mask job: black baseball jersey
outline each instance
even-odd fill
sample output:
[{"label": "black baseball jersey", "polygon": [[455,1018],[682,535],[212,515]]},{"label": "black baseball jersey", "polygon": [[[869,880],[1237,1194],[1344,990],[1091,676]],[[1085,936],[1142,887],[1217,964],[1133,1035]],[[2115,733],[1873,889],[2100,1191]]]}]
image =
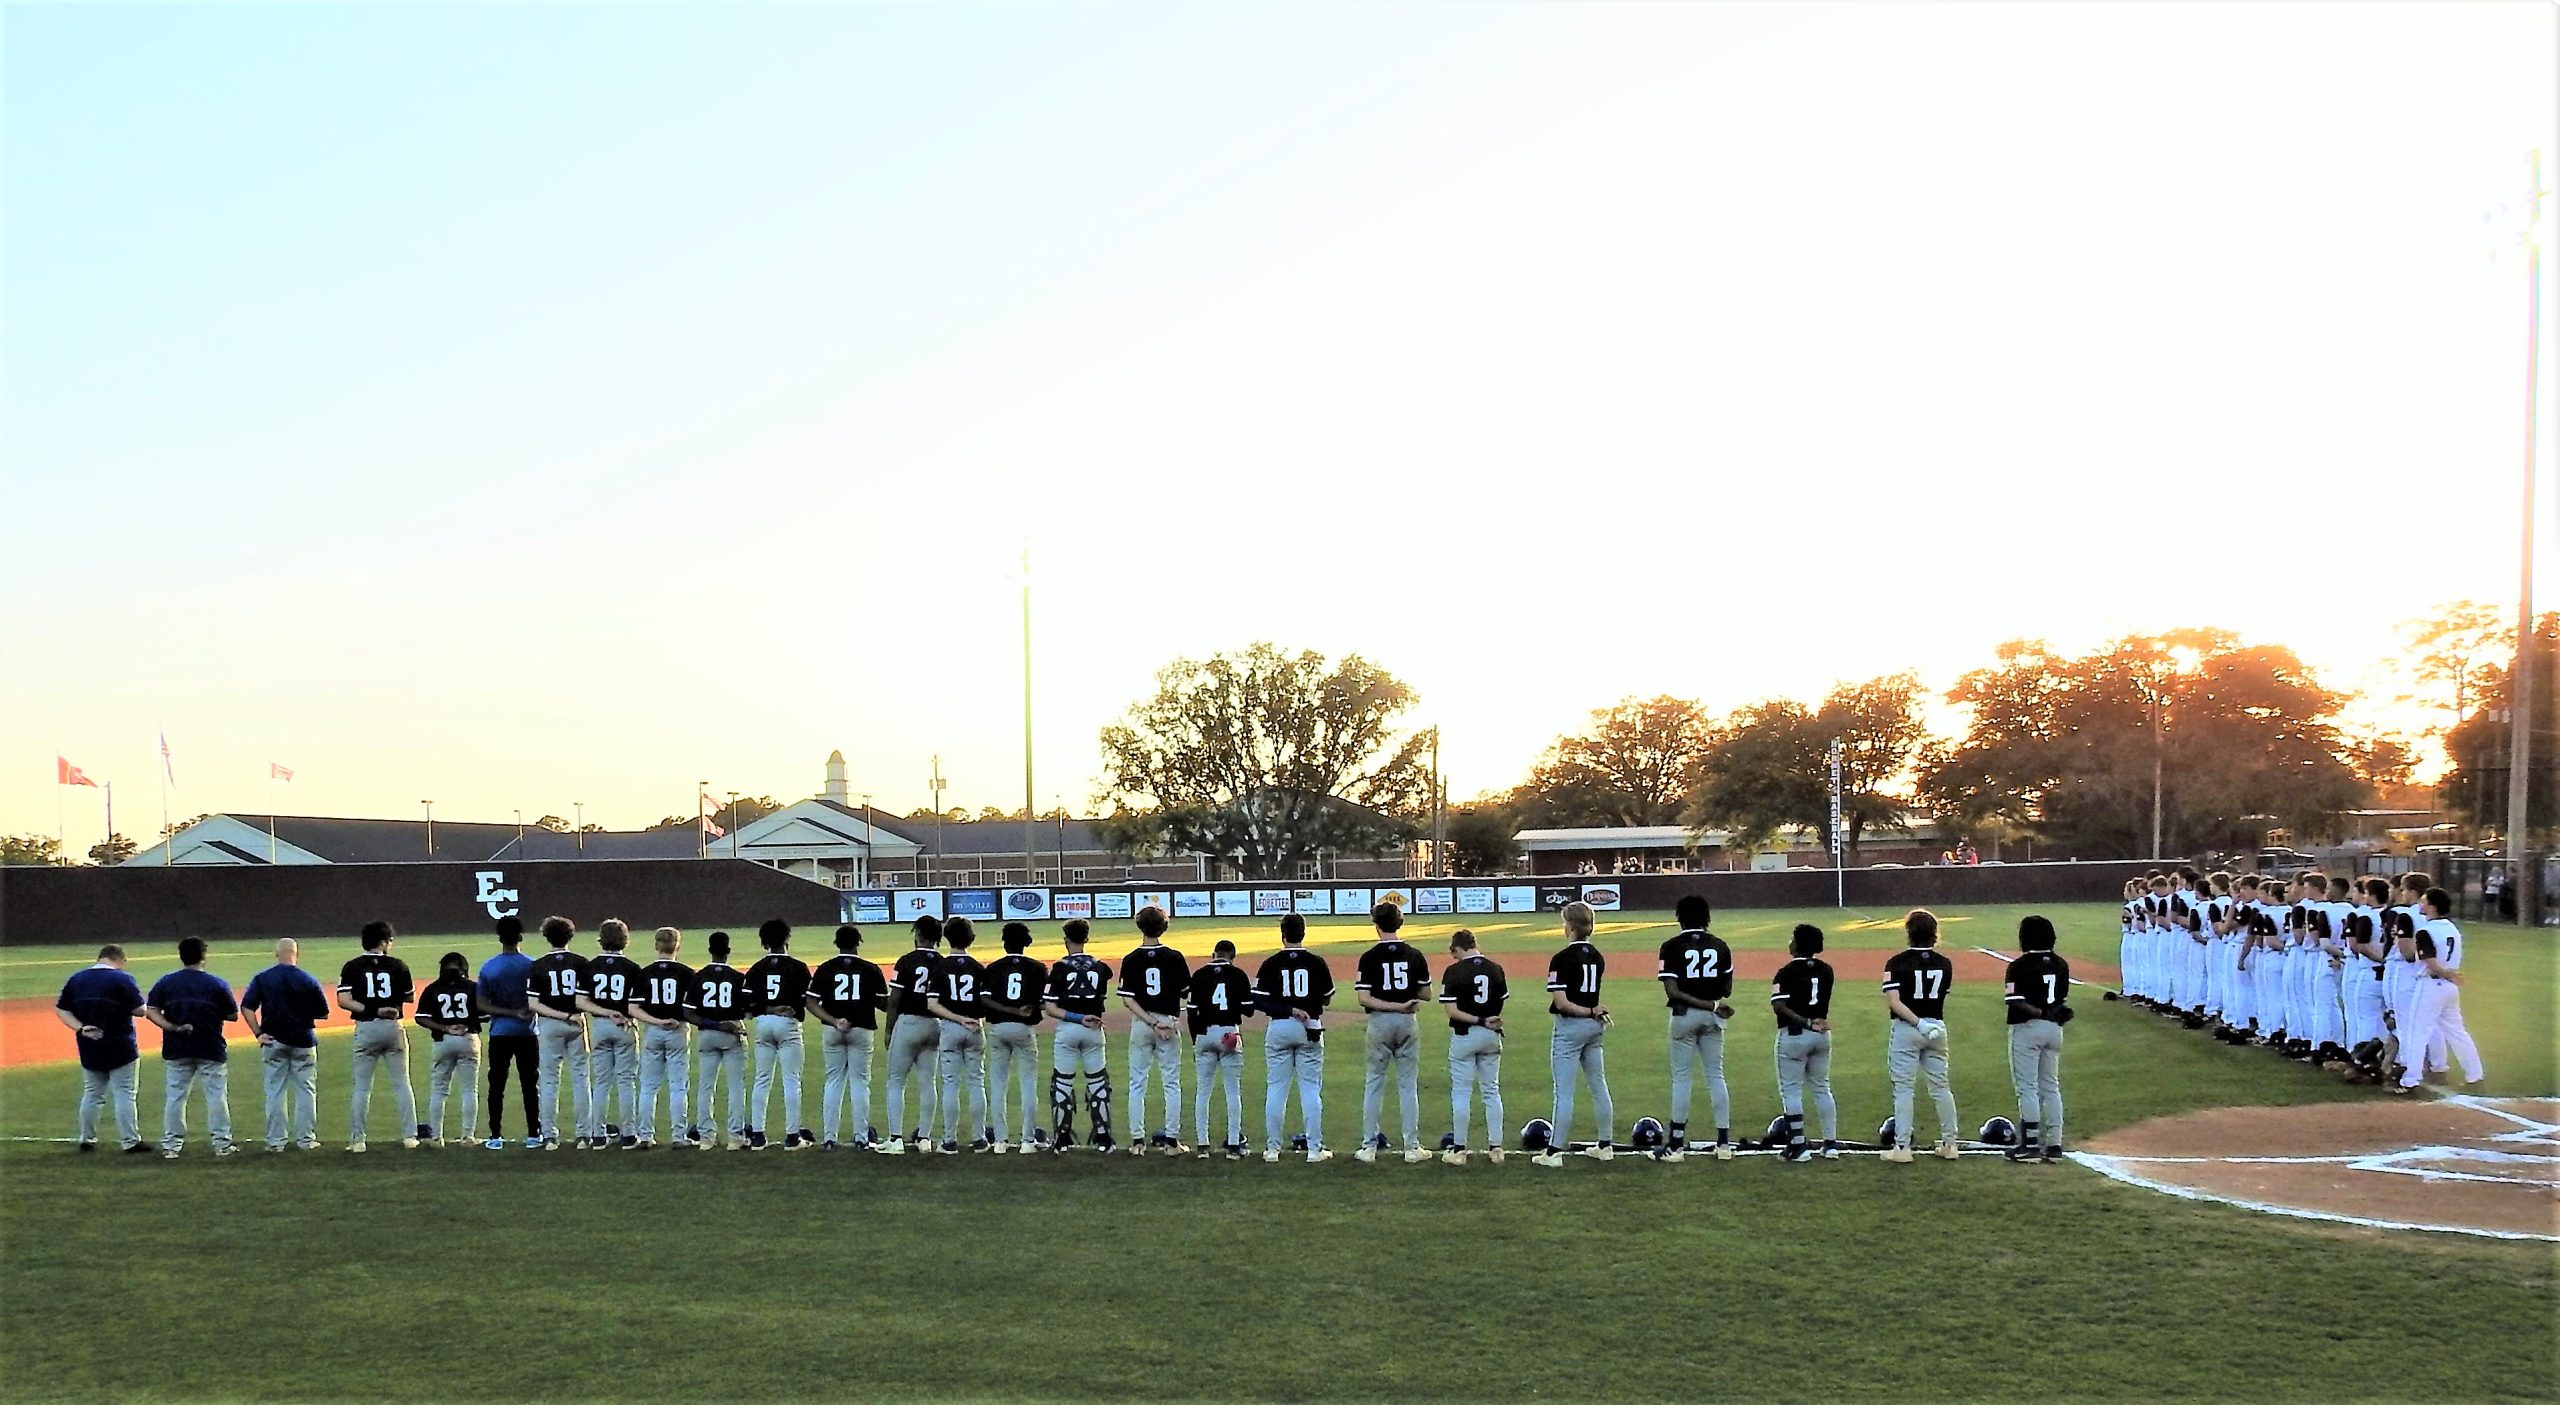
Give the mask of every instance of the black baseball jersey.
[{"label": "black baseball jersey", "polygon": [[676,960],[662,957],[641,968],[633,1002],[652,1017],[663,1020],[680,1020],[685,1008],[696,1003],[696,977],[691,968]]},{"label": "black baseball jersey", "polygon": [[619,1012],[625,1011],[627,1006],[639,996],[641,967],[622,952],[605,952],[588,960],[583,991],[589,1000]]},{"label": "black baseball jersey", "polygon": [[1190,1032],[1196,1036],[1210,1029],[1239,1026],[1254,1004],[1253,982],[1231,962],[1214,960],[1193,973],[1188,988],[1188,1021]]},{"label": "black baseball jersey", "polygon": [[343,965],[337,990],[353,997],[357,1019],[372,1019],[383,1013],[395,1013],[399,1007],[408,1003],[414,994],[411,975],[404,963],[393,957],[379,952],[367,952],[352,959]]},{"label": "black baseball jersey", "polygon": [[1276,1018],[1286,1018],[1288,1009],[1304,1010],[1320,1017],[1336,987],[1327,961],[1302,947],[1284,947],[1267,958],[1257,970],[1254,987],[1264,1012]]},{"label": "black baseball jersey", "polygon": [[[2067,962],[2053,951],[2024,952],[2008,964],[2004,977],[2004,997],[2009,1025],[2028,1023],[2033,1018],[2049,1018],[2054,1009],[2067,1003],[2071,981]],[[2021,1006],[2032,1004],[2046,1012],[2041,1016],[2030,1016]]]},{"label": "black baseball jersey", "polygon": [[[1831,969],[1826,962],[1814,957],[1797,957],[1777,972],[1772,981],[1772,1004],[1786,1003],[1807,1020],[1827,1020],[1836,983]],[[1791,1032],[1782,1026],[1781,1032]]]},{"label": "black baseball jersey", "polygon": [[1044,1017],[1042,1006],[1048,979],[1048,968],[1037,959],[1024,954],[1008,953],[986,967],[983,996],[1008,1007],[1027,1009],[1026,1015],[1009,1015],[989,1008],[986,1018],[997,1023],[1037,1025]]},{"label": "black baseball jersey", "polygon": [[970,1019],[980,1018],[984,1012],[978,1001],[986,969],[976,958],[964,951],[947,954],[936,965],[933,977],[933,994],[945,1008],[958,1017]]},{"label": "black baseball jersey", "polygon": [[926,1001],[935,993],[933,974],[941,958],[938,949],[917,946],[903,954],[893,963],[892,976],[897,989],[896,1013],[903,1015],[927,1015]]},{"label": "black baseball jersey", "polygon": [[1358,959],[1355,978],[1355,990],[1362,991],[1381,1001],[1397,1003],[1429,999],[1429,978],[1427,961],[1421,952],[1401,940],[1390,938],[1373,944]]},{"label": "black baseball jersey", "polygon": [[1903,1005],[1914,1015],[1922,1019],[1942,1018],[1947,994],[1954,982],[1952,962],[1934,949],[1906,948],[1887,959],[1881,989],[1900,994]]},{"label": "black baseball jersey", "polygon": [[1185,958],[1171,947],[1160,945],[1140,946],[1124,956],[1119,969],[1119,993],[1135,1001],[1139,1008],[1153,1015],[1169,1015],[1180,1011],[1191,971]]},{"label": "black baseball jersey", "polygon": [[1046,998],[1068,1014],[1091,1017],[1103,1014],[1111,978],[1109,966],[1085,952],[1073,952],[1049,967]]},{"label": "black baseball jersey", "polygon": [[876,1029],[876,1011],[884,1007],[888,998],[886,978],[878,965],[850,953],[830,957],[812,970],[808,991],[819,999],[820,1007],[829,1017],[849,1020],[856,1028]]},{"label": "black baseball jersey", "polygon": [[746,973],[745,996],[749,1008],[757,1014],[782,1016],[797,1021],[805,1016],[804,1002],[809,990],[809,968],[801,961],[784,953],[771,953],[759,959]]},{"label": "black baseball jersey", "polygon": [[[1444,972],[1439,1001],[1478,1020],[1501,1015],[1507,996],[1507,979],[1499,964],[1477,952],[1453,962]],[[1452,1019],[1452,1031],[1462,1027]]]},{"label": "black baseball jersey", "polygon": [[527,991],[530,998],[565,1014],[577,1014],[576,997],[583,992],[587,959],[565,949],[554,949],[535,959],[527,973]]},{"label": "black baseball jersey", "polygon": [[[1684,930],[1662,944],[1658,953],[1660,963],[1658,976],[1668,989],[1698,1000],[1723,1001],[1730,999],[1733,984],[1732,959],[1729,944],[1707,931]],[[1666,1004],[1675,1011],[1686,1008],[1666,998]]]},{"label": "black baseball jersey", "polygon": [[698,1022],[725,1022],[741,1020],[746,1016],[746,989],[743,974],[727,964],[715,961],[695,972],[691,991],[690,1008]]},{"label": "black baseball jersey", "polygon": [[467,977],[441,977],[428,985],[420,995],[414,1018],[421,1020],[433,1020],[443,1025],[461,1027],[464,1032],[475,1033],[481,1029],[483,1016],[478,1002],[476,983]]},{"label": "black baseball jersey", "polygon": [[1600,952],[1587,941],[1574,941],[1562,948],[1551,958],[1546,988],[1578,1006],[1591,1007],[1597,1003],[1605,973],[1605,960]]}]

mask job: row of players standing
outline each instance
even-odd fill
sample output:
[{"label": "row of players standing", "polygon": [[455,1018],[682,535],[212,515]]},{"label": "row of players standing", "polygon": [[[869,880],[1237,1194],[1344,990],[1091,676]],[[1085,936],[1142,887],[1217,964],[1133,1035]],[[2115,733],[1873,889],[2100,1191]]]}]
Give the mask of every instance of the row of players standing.
[{"label": "row of players standing", "polygon": [[2465,936],[2451,918],[2451,895],[2424,872],[2350,879],[2311,871],[2287,879],[2180,869],[2128,882],[2125,890],[2121,960],[2125,997],[2233,1044],[2255,1044],[2400,1094],[2414,1093],[2426,1074],[2459,1063],[2466,1084],[2480,1083],[2485,1073],[2460,1008]]},{"label": "row of players standing", "polygon": [[[1321,1161],[1323,1020],[1336,989],[1326,962],[1303,949],[1304,920],[1282,919],[1283,946],[1248,980],[1225,941],[1198,971],[1163,943],[1165,916],[1151,907],[1137,917],[1142,943],[1113,970],[1087,952],[1087,924],[1066,924],[1067,956],[1052,966],[1027,956],[1028,928],[1007,924],[1002,958],[981,966],[968,922],[918,921],[915,946],[885,971],[860,956],[858,929],[837,930],[838,954],[812,969],[788,954],[789,925],[769,921],[759,934],[765,955],[743,971],[731,965],[728,934],[712,933],[708,965],[687,966],[677,930],[659,929],[649,965],[631,958],[626,923],[601,923],[596,956],[574,952],[575,924],[547,919],[541,958],[523,956],[521,922],[500,921],[501,951],[473,978],[461,953],[446,953],[433,984],[415,992],[388,923],[370,923],[338,982],[336,1004],[356,1020],[349,1150],[365,1151],[370,1082],[389,1072],[408,1146],[441,1139],[448,1094],[457,1092],[467,1135],[483,1024],[489,1023],[489,1148],[499,1148],[507,1073],[523,1079],[528,1146],[564,1145],[542,1107],[574,1117],[571,1147],[653,1147],[655,1111],[664,1095],[672,1143],[709,1149],[717,1140],[717,1089],[728,1082],[728,1146],[762,1149],[774,1092],[783,1096],[784,1149],[853,1144],[893,1154],[933,1147],[934,1093],[941,1093],[942,1150],[957,1150],[964,1120],[980,1150],[1063,1150],[1074,1144],[1079,1079],[1091,1145],[1111,1149],[1113,1089],[1099,1025],[1113,989],[1131,1013],[1131,1087],[1164,1092],[1163,1118],[1129,1149],[1178,1151],[1180,1032],[1190,1034],[1200,1154],[1208,1155],[1211,1089],[1224,1090],[1231,1157],[1244,1154],[1239,1085],[1245,1015],[1266,1015],[1265,1160],[1278,1159],[1290,1089],[1297,1090],[1305,1154]],[[163,1028],[170,1083],[163,1154],[179,1154],[188,1090],[202,1080],[218,1155],[230,1150],[221,1027],[245,1017],[266,1064],[268,1148],[313,1147],[314,1029],[329,1009],[288,940],[236,1004],[193,938],[180,945],[183,968],[141,996],[115,947],[67,984],[59,1006],[89,1072],[81,1109],[81,1149],[92,1147],[97,1109],[111,1100],[132,1151],[133,1014]],[[1681,930],[1659,948],[1659,978],[1671,1021],[1672,1121],[1657,1155],[1734,1154],[1722,1038],[1733,1015],[1731,950],[1710,932],[1707,902],[1692,895],[1677,906]],[[1378,940],[1361,956],[1355,990],[1366,1018],[1362,1160],[1376,1159],[1387,1083],[1399,1092],[1407,1161],[1418,1161],[1418,1012],[1429,996],[1429,962],[1398,936],[1403,913],[1389,904],[1372,913]],[[1913,911],[1883,983],[1895,1104],[1885,1159],[1909,1162],[1914,1084],[1927,1080],[1947,1155],[1959,1136],[1947,1080],[1944,1005],[1954,983],[1932,913]],[[1606,959],[1591,943],[1592,911],[1577,903],[1561,914],[1568,940],[1547,966],[1555,1113],[1533,1148],[1541,1165],[1561,1164],[1581,1087],[1592,1094],[1598,1136],[1587,1155],[1615,1153],[1603,1042],[1612,1017],[1599,1001]],[[1837,1157],[1837,1114],[1829,1091],[1830,1009],[1836,986],[1818,927],[1799,925],[1771,991],[1782,1116],[1769,1141],[1791,1161],[1814,1155],[1804,1120],[1808,1095],[1821,1121],[1821,1154]],[[2013,1075],[2024,1123],[2017,1159],[2058,1159],[2062,1121],[2058,1065],[2070,980],[2047,920],[2028,917],[2006,988]],[[1459,930],[1437,995],[1448,1020],[1453,1126],[1441,1159],[1462,1164],[1479,1104],[1491,1157],[1501,1157],[1505,972]],[[887,1014],[890,1125],[906,1129],[906,1088],[921,1078],[914,1132],[876,1140],[869,1125],[872,1044]],[[815,1019],[824,1049],[823,1137],[800,1126],[801,1024]],[[430,1042],[428,1119],[415,1121],[403,1018],[410,1003]],[[1037,1024],[1054,1017],[1048,1130],[1037,1126]],[[1692,1086],[1703,1072],[1718,1129],[1712,1144],[1687,1138]],[[993,1128],[984,1074],[994,1053]]]}]

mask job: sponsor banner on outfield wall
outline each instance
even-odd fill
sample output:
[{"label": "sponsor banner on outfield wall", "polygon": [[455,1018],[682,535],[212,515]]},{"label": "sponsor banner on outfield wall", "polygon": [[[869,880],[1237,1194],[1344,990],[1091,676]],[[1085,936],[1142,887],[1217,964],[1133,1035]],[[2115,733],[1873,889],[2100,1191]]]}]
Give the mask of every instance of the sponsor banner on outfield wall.
[{"label": "sponsor banner on outfield wall", "polygon": [[846,920],[858,925],[864,923],[885,924],[893,920],[893,894],[885,890],[860,890],[848,895]]},{"label": "sponsor banner on outfield wall", "polygon": [[1580,898],[1595,911],[1617,911],[1622,909],[1622,893],[1618,885],[1612,884],[1582,885]]},{"label": "sponsor banner on outfield wall", "polygon": [[1093,918],[1099,920],[1129,918],[1135,910],[1132,904],[1132,895],[1127,892],[1106,892],[1095,892]]},{"label": "sponsor banner on outfield wall", "polygon": [[999,909],[997,891],[990,888],[957,888],[946,890],[944,916],[969,919],[973,921],[997,917]]},{"label": "sponsor banner on outfield wall", "polygon": [[1411,911],[1423,914],[1445,914],[1452,911],[1454,900],[1452,887],[1443,886],[1421,886],[1414,889],[1414,899]]},{"label": "sponsor banner on outfield wall", "polygon": [[919,917],[944,917],[943,892],[938,889],[897,889],[893,921],[912,921]]},{"label": "sponsor banner on outfield wall", "polygon": [[1294,890],[1292,896],[1292,910],[1301,915],[1329,915],[1332,911],[1332,892],[1326,889],[1302,889]]},{"label": "sponsor banner on outfield wall", "polygon": [[1172,909],[1173,897],[1171,890],[1160,890],[1140,889],[1133,893],[1133,911],[1150,906],[1155,907],[1169,915]]},{"label": "sponsor banner on outfield wall", "polygon": [[1380,904],[1391,904],[1410,911],[1412,904],[1410,890],[1399,887],[1387,887],[1374,890],[1374,902]]},{"label": "sponsor banner on outfield wall", "polygon": [[1003,889],[1002,900],[1003,915],[1009,920],[1032,921],[1047,920],[1051,915],[1051,903],[1049,890],[1042,888]]},{"label": "sponsor banner on outfield wall", "polygon": [[1366,915],[1374,905],[1372,890],[1367,888],[1335,888],[1332,892],[1333,912],[1338,915]]},{"label": "sponsor banner on outfield wall", "polygon": [[1538,910],[1538,893],[1535,885],[1504,885],[1497,889],[1496,911],[1503,913],[1531,913]]},{"label": "sponsor banner on outfield wall", "polygon": [[1282,915],[1292,911],[1292,891],[1284,889],[1256,889],[1253,893],[1253,910],[1256,915]]},{"label": "sponsor banner on outfield wall", "polygon": [[1089,892],[1061,892],[1054,894],[1052,901],[1052,916],[1060,920],[1075,919],[1090,920],[1094,915],[1094,895]]},{"label": "sponsor banner on outfield wall", "polygon": [[1576,886],[1566,884],[1545,884],[1538,888],[1538,907],[1545,911],[1558,911],[1581,897]]},{"label": "sponsor banner on outfield wall", "polygon": [[1250,916],[1252,899],[1250,890],[1227,889],[1216,891],[1213,900],[1214,914],[1218,916]]},{"label": "sponsor banner on outfield wall", "polygon": [[1172,914],[1180,918],[1194,918],[1207,917],[1213,914],[1212,894],[1206,890],[1179,890],[1174,894]]},{"label": "sponsor banner on outfield wall", "polygon": [[1460,913],[1493,913],[1496,909],[1496,890],[1490,886],[1461,886],[1456,891],[1456,910]]}]

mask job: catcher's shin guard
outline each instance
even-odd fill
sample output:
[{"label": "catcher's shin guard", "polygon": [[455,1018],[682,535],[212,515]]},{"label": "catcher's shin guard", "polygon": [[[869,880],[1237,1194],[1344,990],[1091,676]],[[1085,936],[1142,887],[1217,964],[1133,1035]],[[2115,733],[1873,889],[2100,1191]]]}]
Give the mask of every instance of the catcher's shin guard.
[{"label": "catcher's shin guard", "polygon": [[1050,1100],[1053,1117],[1053,1127],[1059,1141],[1063,1143],[1072,1136],[1075,1110],[1074,1075],[1053,1071],[1050,1083]]},{"label": "catcher's shin guard", "polygon": [[1111,1136],[1111,1114],[1112,1086],[1110,1074],[1106,1071],[1088,1075],[1086,1094],[1087,1107],[1094,1134],[1098,1139]]}]

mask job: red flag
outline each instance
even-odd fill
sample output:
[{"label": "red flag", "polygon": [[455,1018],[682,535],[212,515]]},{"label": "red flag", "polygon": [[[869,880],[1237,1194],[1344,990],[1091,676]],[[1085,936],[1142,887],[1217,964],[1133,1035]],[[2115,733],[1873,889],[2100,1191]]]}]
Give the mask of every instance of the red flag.
[{"label": "red flag", "polygon": [[98,783],[85,775],[82,770],[58,755],[57,760],[57,785],[97,787]]},{"label": "red flag", "polygon": [[725,836],[726,832],[719,824],[705,816],[700,821],[703,830],[710,836],[715,838]]},{"label": "red flag", "polygon": [[270,766],[271,779],[278,779],[288,783],[292,781],[294,774],[293,770],[271,761]]}]

